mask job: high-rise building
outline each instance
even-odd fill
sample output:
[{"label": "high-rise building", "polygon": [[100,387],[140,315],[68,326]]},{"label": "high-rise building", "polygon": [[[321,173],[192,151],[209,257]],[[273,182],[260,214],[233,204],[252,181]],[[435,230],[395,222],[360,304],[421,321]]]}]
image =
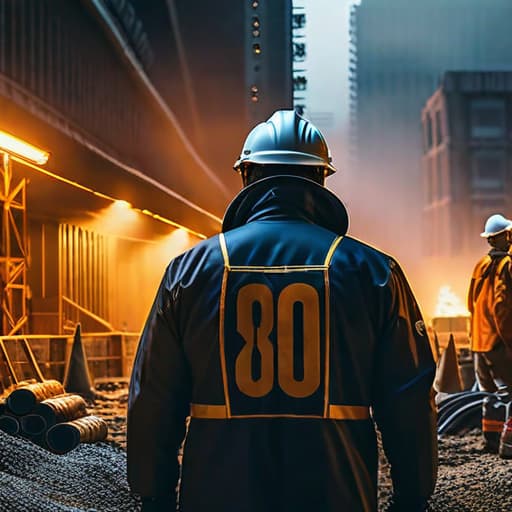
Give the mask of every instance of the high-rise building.
[{"label": "high-rise building", "polygon": [[[23,333],[61,333],[80,322],[84,331],[97,332],[101,328],[139,331],[163,271],[170,258],[201,239],[220,232],[224,209],[242,183],[232,168],[247,132],[255,123],[266,119],[274,109],[292,106],[291,65],[291,1],[230,0],[182,2],[166,0],[94,0],[0,1],[0,164],[2,228],[0,247],[0,329],[4,335]],[[43,150],[44,158],[26,159],[18,151],[22,141]]]},{"label": "high-rise building", "polygon": [[363,0],[361,5],[352,7],[350,22],[353,52],[350,63],[356,157],[353,170],[355,187],[352,219],[355,230],[382,247],[393,252],[411,268],[420,263],[425,252],[420,237],[424,193],[421,172],[422,142],[420,120],[421,109],[438,84],[440,75],[446,70],[512,70],[512,33],[510,26],[512,7],[510,0],[495,0],[483,3],[479,0],[433,0],[425,1],[395,0]]},{"label": "high-rise building", "polygon": [[149,77],[165,99],[194,146],[217,175],[230,186],[233,193],[239,189],[240,183],[235,174],[230,172],[248,131],[256,124],[265,120],[278,108],[292,108],[291,0],[215,0],[196,0],[192,2],[132,0],[107,0],[112,7],[122,13],[130,3],[148,30],[148,38],[152,52],[152,61],[147,71]]},{"label": "high-rise building", "polygon": [[426,246],[430,257],[459,257],[468,255],[477,259],[483,244],[477,235],[483,230],[484,222],[491,214],[502,213],[508,217],[512,216],[512,183],[511,179],[512,155],[512,72],[446,72],[440,86],[427,101],[422,113],[423,136],[424,144],[423,169],[425,188],[425,205],[424,210]]},{"label": "high-rise building", "polygon": [[293,0],[292,30],[293,92],[294,108],[316,124],[328,136],[339,137],[340,128],[348,111],[348,103],[343,97],[347,91],[347,79],[348,71],[344,63],[348,53],[348,0],[342,0],[334,3],[330,0]]}]

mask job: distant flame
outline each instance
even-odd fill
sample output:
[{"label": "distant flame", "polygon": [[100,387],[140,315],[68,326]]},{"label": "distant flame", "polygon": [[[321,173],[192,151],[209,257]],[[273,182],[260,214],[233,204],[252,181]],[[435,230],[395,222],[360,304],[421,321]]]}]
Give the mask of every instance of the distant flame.
[{"label": "distant flame", "polygon": [[463,304],[461,300],[451,289],[449,285],[440,286],[434,317],[445,317],[468,316],[469,312]]}]

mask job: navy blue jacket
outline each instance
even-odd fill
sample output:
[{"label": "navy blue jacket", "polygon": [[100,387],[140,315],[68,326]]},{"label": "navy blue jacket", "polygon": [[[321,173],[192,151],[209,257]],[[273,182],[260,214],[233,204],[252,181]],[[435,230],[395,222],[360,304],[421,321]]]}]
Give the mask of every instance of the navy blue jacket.
[{"label": "navy blue jacket", "polygon": [[[180,511],[191,512],[377,511],[377,445],[374,422],[378,425],[391,467],[397,510],[422,510],[435,485],[437,465],[435,417],[429,397],[435,366],[422,316],[402,270],[393,258],[345,234],[349,225],[345,208],[331,192],[311,181],[293,177],[275,177],[260,181],[242,190],[226,211],[222,234],[202,242],[171,261],[165,273],[139,343],[131,381],[128,414],[128,475],[132,492],[173,502],[179,477],[177,453],[185,435],[187,415],[191,418],[185,443],[179,495]],[[160,510],[175,510],[170,504]]]}]

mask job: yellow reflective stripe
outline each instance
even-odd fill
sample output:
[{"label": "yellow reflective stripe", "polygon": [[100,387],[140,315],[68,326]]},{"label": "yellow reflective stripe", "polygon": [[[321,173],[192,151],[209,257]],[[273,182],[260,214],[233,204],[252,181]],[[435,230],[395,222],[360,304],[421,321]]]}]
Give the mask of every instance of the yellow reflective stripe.
[{"label": "yellow reflective stripe", "polygon": [[[191,416],[195,418],[210,419],[245,418],[268,418],[281,417],[285,418],[326,419],[321,416],[307,415],[279,414],[261,414],[239,415],[228,416],[228,408],[224,405],[217,405],[197,404],[193,403],[190,410]],[[329,405],[329,419],[344,420],[365,420],[369,418],[369,408],[365,406]]]},{"label": "yellow reflective stripe", "polygon": [[485,432],[500,432],[504,429],[503,428],[505,422],[502,420],[503,421],[497,420],[492,420],[484,418],[482,418],[482,431]]},{"label": "yellow reflective stripe", "polygon": [[343,238],[343,236],[336,237],[332,243],[328,251],[323,264],[317,265],[273,265],[265,266],[237,265],[231,266],[229,260],[229,256],[224,234],[220,232],[219,237],[219,241],[225,266],[232,271],[247,272],[290,272],[297,271],[320,270],[328,269],[333,255],[337,247]]},{"label": "yellow reflective stripe", "polygon": [[219,242],[224,261],[225,267],[229,268],[230,266],[229,261],[229,257],[226,243],[224,234],[220,232],[219,237]]},{"label": "yellow reflective stripe", "polygon": [[324,306],[325,310],[325,330],[324,334],[325,338],[325,350],[324,373],[324,400],[323,417],[329,417],[329,402],[330,398],[329,394],[330,388],[330,292],[329,273],[327,268],[324,272],[324,288],[325,298],[324,296],[325,304]]},{"label": "yellow reflective stripe", "polygon": [[292,265],[286,266],[229,266],[230,271],[237,272],[257,272],[268,273],[272,272],[277,273],[281,273],[303,271],[309,271],[318,270],[322,271],[327,269],[328,267],[321,265]]},{"label": "yellow reflective stripe", "polygon": [[337,405],[329,405],[329,418],[333,419],[352,420],[364,420],[369,418],[369,408],[366,406],[359,406]]},{"label": "yellow reflective stripe", "polygon": [[504,267],[507,263],[511,261],[511,257],[508,255],[506,255],[506,256],[502,258],[498,265],[496,272],[497,275],[501,274],[502,271]]},{"label": "yellow reflective stripe", "polygon": [[231,416],[230,405],[230,401],[228,383],[227,368],[225,356],[224,323],[225,325],[225,305],[226,297],[227,281],[229,270],[229,266],[224,267],[222,280],[219,307],[219,350],[220,360],[223,382],[224,398],[227,405],[227,416]]},{"label": "yellow reflective stripe", "polygon": [[332,243],[327,254],[324,262],[324,266],[329,266],[333,255],[337,247],[343,238],[343,236],[338,236]]},{"label": "yellow reflective stripe", "polygon": [[195,404],[191,404],[190,412],[192,417],[210,419],[226,419],[228,416],[227,407],[224,405],[215,405]]}]

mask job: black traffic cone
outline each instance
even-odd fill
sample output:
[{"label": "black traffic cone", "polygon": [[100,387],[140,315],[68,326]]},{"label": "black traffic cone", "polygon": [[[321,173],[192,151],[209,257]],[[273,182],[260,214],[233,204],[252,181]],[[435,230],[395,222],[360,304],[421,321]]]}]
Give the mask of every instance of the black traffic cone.
[{"label": "black traffic cone", "polygon": [[67,363],[64,375],[63,385],[67,393],[74,393],[91,398],[94,397],[94,390],[88,368],[87,359],[81,337],[81,328],[79,322],[75,330],[73,342],[70,354]]},{"label": "black traffic cone", "polygon": [[434,330],[433,340],[434,342],[433,353],[436,363],[439,361],[440,357],[440,348],[438,336],[436,331]]},{"label": "black traffic cone", "polygon": [[439,393],[457,393],[463,390],[462,382],[458,365],[454,338],[452,333],[450,337],[447,345],[438,362],[434,383],[434,389]]}]

